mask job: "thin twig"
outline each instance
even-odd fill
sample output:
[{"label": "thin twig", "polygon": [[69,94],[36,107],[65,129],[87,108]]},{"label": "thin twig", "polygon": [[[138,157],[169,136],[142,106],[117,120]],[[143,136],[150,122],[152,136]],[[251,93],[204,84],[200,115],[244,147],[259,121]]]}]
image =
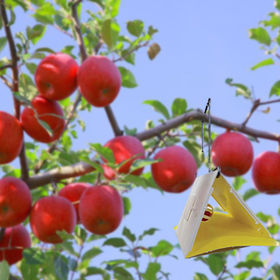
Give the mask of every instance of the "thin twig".
[{"label": "thin twig", "polygon": [[280,98],[272,100],[270,100],[262,102],[260,102],[259,106],[264,105],[275,103],[279,103],[280,102]]},{"label": "thin twig", "polygon": [[252,116],[256,109],[259,107],[260,103],[260,99],[256,99],[253,103],[253,105],[251,109],[246,118],[242,124],[243,126],[247,126],[245,125],[247,124],[249,120]]},{"label": "thin twig", "polygon": [[80,26],[81,26],[77,11],[77,6],[83,1],[79,0],[77,1],[73,1],[72,4],[72,15],[75,29],[77,36],[77,40],[79,47],[81,55],[81,56],[83,62],[87,57],[86,49],[84,44],[83,37]]},{"label": "thin twig", "polygon": [[[10,27],[8,19],[4,0],[0,0],[0,8],[1,16],[5,32],[9,47],[11,57],[11,61],[12,67],[11,65],[12,73],[12,89],[10,89],[14,92],[18,92],[19,90],[19,76],[18,67],[17,63],[18,59],[16,48],[13,36]],[[27,161],[25,151],[25,145],[23,140],[23,145],[19,157],[20,158],[21,174],[22,179],[28,179],[29,175],[29,173]],[[13,95],[14,105],[14,113],[16,118],[19,119],[20,117],[20,103]]]},{"label": "thin twig", "polygon": [[12,68],[13,65],[11,64],[8,64],[0,66],[0,71],[5,69],[8,68]]},{"label": "thin twig", "polygon": [[280,102],[280,98],[277,99],[265,101],[261,101],[260,99],[257,99],[254,101],[249,113],[248,114],[246,118],[242,124],[243,126],[247,126],[246,125],[251,117],[252,117],[253,113],[256,111],[259,106],[267,105],[269,104],[278,103]]},{"label": "thin twig", "polygon": [[115,63],[119,61],[121,61],[125,59],[131,54],[141,48],[146,47],[149,43],[149,41],[146,42],[142,44],[140,44],[133,48],[125,54],[125,55],[113,60],[114,64]]},{"label": "thin twig", "polygon": [[10,83],[10,82],[5,76],[1,75],[0,78],[6,86],[8,86],[12,91],[13,87],[12,83]]},{"label": "thin twig", "polygon": [[123,134],[123,131],[120,129],[113,112],[110,105],[109,105],[105,107],[105,110],[110,123],[112,128],[115,135],[115,136],[119,136]]}]

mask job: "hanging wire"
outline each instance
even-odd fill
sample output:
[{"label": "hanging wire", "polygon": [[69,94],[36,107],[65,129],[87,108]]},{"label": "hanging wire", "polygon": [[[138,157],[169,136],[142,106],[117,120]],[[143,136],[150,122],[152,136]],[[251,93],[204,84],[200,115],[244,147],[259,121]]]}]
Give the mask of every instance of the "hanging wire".
[{"label": "hanging wire", "polygon": [[[204,111],[204,115],[205,114],[208,112],[208,171],[211,172],[211,119],[210,115],[211,103],[211,98],[208,98],[208,101]],[[203,156],[204,154],[204,149],[203,151],[204,141],[204,121],[202,118],[202,141],[201,145],[202,151],[201,149]]]}]

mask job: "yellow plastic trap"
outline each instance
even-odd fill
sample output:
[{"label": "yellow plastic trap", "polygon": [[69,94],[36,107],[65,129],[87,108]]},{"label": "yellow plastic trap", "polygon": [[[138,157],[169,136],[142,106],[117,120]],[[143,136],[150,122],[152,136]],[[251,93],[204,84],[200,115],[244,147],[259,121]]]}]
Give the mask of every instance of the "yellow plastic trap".
[{"label": "yellow plastic trap", "polygon": [[[179,223],[175,228],[179,243],[185,257],[188,258],[206,254],[234,249],[247,246],[279,246],[278,242],[272,238],[270,234],[233,188],[232,188],[221,174],[217,179],[218,171],[214,171],[196,178]],[[215,211],[210,219],[204,222],[202,220],[209,198],[212,195],[224,212],[219,212]]]}]

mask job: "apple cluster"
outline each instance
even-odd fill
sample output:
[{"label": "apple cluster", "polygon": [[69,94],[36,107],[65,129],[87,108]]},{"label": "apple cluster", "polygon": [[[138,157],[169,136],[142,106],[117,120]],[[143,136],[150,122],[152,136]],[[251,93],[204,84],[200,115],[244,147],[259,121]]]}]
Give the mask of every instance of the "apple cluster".
[{"label": "apple cluster", "polygon": [[223,174],[227,176],[241,176],[248,172],[252,165],[252,178],[256,189],[260,192],[270,194],[276,194],[280,193],[280,152],[267,151],[263,152],[254,159],[253,147],[249,139],[240,133],[230,131],[226,131],[220,135],[214,140],[211,151],[212,160],[215,166],[219,166]]},{"label": "apple cluster", "polygon": [[[116,163],[119,167],[114,169],[103,159],[104,178],[107,182],[94,185],[82,182],[71,183],[65,186],[56,194],[40,198],[32,206],[32,196],[29,188],[24,181],[17,178],[7,177],[0,180],[0,228],[4,229],[0,243],[0,261],[6,259],[11,266],[21,259],[23,249],[31,246],[30,234],[22,224],[29,216],[30,227],[33,233],[40,241],[53,244],[63,242],[57,232],[62,231],[72,233],[76,224],[81,224],[91,233],[104,235],[112,232],[117,229],[121,222],[123,215],[123,203],[122,198],[118,191],[110,185],[110,181],[116,179],[119,174],[130,174],[137,176],[142,174],[144,167],[138,168],[130,173],[131,166],[136,160],[145,158],[145,150],[142,144],[135,136],[118,136],[107,142],[104,146],[112,150]],[[9,163],[19,155],[23,144],[23,131],[36,141],[44,143],[50,143],[60,138],[65,128],[65,123],[63,111],[58,101],[70,96],[78,87],[84,98],[92,105],[98,107],[104,107],[114,101],[118,94],[121,86],[121,75],[114,63],[104,56],[92,56],[86,59],[80,67],[73,58],[66,54],[58,53],[45,57],[39,64],[35,73],[35,81],[39,93],[22,112],[19,120],[5,112],[0,112],[0,164]],[[178,193],[185,190],[191,186],[196,176],[197,168],[195,160],[189,151],[179,146],[173,146],[162,149],[153,158],[162,160],[152,164],[152,176],[160,188],[165,191]],[[50,133],[46,128],[46,124],[52,132]]]},{"label": "apple cluster", "polygon": [[[123,213],[122,199],[117,190],[107,185],[97,185],[93,187],[85,183],[74,183],[66,186],[56,195],[41,198],[32,207],[32,195],[27,185],[22,180],[11,177],[6,177],[0,180],[0,226],[2,234],[0,241],[0,261],[6,259],[11,266],[21,259],[23,249],[31,246],[30,234],[21,223],[29,216],[31,229],[35,236],[41,241],[54,244],[62,241],[56,231],[66,230],[69,234],[73,231],[76,224],[81,222],[90,232],[97,234],[108,234],[117,228],[121,221]],[[23,131],[35,140],[44,143],[50,143],[60,138],[65,129],[65,120],[63,111],[58,102],[70,96],[78,87],[84,98],[93,106],[102,107],[109,105],[118,95],[121,85],[121,75],[114,63],[105,56],[92,56],[86,59],[80,67],[72,57],[63,53],[49,55],[42,60],[35,71],[35,82],[39,93],[22,112],[19,120],[6,112],[0,111],[0,164],[5,164],[11,162],[20,154],[23,143]]]}]

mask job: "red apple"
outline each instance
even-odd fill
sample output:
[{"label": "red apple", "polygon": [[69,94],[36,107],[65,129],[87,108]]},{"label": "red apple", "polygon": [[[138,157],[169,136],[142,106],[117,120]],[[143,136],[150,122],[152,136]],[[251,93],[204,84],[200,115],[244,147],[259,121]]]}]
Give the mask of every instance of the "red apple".
[{"label": "red apple", "polygon": [[[64,114],[59,104],[55,101],[49,100],[41,96],[36,96],[31,102],[34,109],[26,106],[21,115],[21,122],[24,129],[30,137],[40,142],[47,143],[53,142],[59,138],[62,134],[64,130],[65,126],[65,121],[63,118]],[[38,118],[48,124],[52,131],[52,135],[50,135],[46,129],[39,123],[34,112],[34,110],[38,113]]]},{"label": "red apple", "polygon": [[31,240],[28,232],[23,225],[19,224],[19,225],[13,227],[9,227],[5,229],[5,231],[4,235],[0,241],[0,261],[5,260],[7,261],[9,265],[15,264],[15,263],[19,261],[23,258],[22,253],[25,248],[29,248],[31,245]]},{"label": "red apple", "polygon": [[251,143],[248,138],[239,133],[235,132],[227,131],[216,138],[213,143],[211,150],[211,154],[214,165],[220,167],[223,174],[227,176],[239,176],[245,174],[250,168],[252,164],[253,158],[253,148]]},{"label": "red apple", "polygon": [[256,157],[253,163],[252,171],[252,175],[253,181],[257,190],[264,193],[271,194],[275,194],[280,193],[280,152],[267,151],[262,153]]},{"label": "red apple", "polygon": [[[116,164],[119,164],[126,160],[127,162],[121,166],[118,170],[119,173],[123,173],[125,174],[129,173],[130,168],[134,161],[138,159],[145,159],[145,150],[142,144],[136,137],[130,136],[118,136],[107,142],[104,146],[110,148],[113,152]],[[111,168],[107,166],[103,166],[104,170],[104,174],[106,178],[110,180],[115,177],[114,172]],[[140,175],[143,171],[144,168],[138,168],[131,173],[134,175]]]},{"label": "red apple", "polygon": [[77,86],[77,74],[79,66],[74,59],[70,56],[61,52],[56,54],[51,54],[47,56],[41,61],[36,70],[35,75],[35,80],[37,88],[41,95],[48,99],[53,100],[60,100],[65,98],[72,94],[75,90]]},{"label": "red apple", "polygon": [[72,203],[75,208],[77,217],[77,221],[79,224],[80,220],[79,213],[79,208],[80,200],[81,196],[86,189],[91,186],[91,185],[87,183],[78,182],[76,183],[72,183],[65,186],[58,192],[58,195],[63,197],[67,199]]},{"label": "red apple", "polygon": [[196,177],[197,167],[195,160],[190,152],[186,149],[182,147],[178,146],[171,146],[163,149],[156,153],[154,159],[161,159],[162,161],[152,164],[151,169],[153,178],[158,186],[162,189],[167,192],[175,193],[179,193],[184,191],[190,187],[193,183]]},{"label": "red apple", "polygon": [[123,204],[122,199],[120,195],[117,190],[110,186],[106,185],[97,185],[87,189],[83,194],[80,201],[79,211],[81,222],[85,227],[89,231],[93,233],[102,235],[110,233],[117,229],[122,219],[123,215]]},{"label": "red apple", "polygon": [[90,56],[83,62],[78,71],[78,85],[82,95],[91,105],[98,107],[103,107],[108,105],[114,101],[118,94],[121,86],[121,75],[118,69],[112,61],[106,57],[102,56]]},{"label": "red apple", "polygon": [[63,241],[61,239],[56,232],[64,230],[69,233],[72,233],[76,224],[76,214],[75,209],[70,201],[63,197],[57,196],[48,196],[40,199],[36,202],[32,208],[30,216],[30,225],[33,232],[36,237],[40,240],[47,243],[59,243]]},{"label": "red apple", "polygon": [[23,141],[23,132],[22,127],[19,121],[14,117],[6,112],[0,111],[0,164],[5,164],[10,162],[14,160],[19,154],[21,150]]},{"label": "red apple", "polygon": [[30,191],[28,187],[22,180],[12,177],[6,177],[0,180],[0,227],[9,227],[14,226],[24,221],[27,217],[31,209],[32,197]]}]

